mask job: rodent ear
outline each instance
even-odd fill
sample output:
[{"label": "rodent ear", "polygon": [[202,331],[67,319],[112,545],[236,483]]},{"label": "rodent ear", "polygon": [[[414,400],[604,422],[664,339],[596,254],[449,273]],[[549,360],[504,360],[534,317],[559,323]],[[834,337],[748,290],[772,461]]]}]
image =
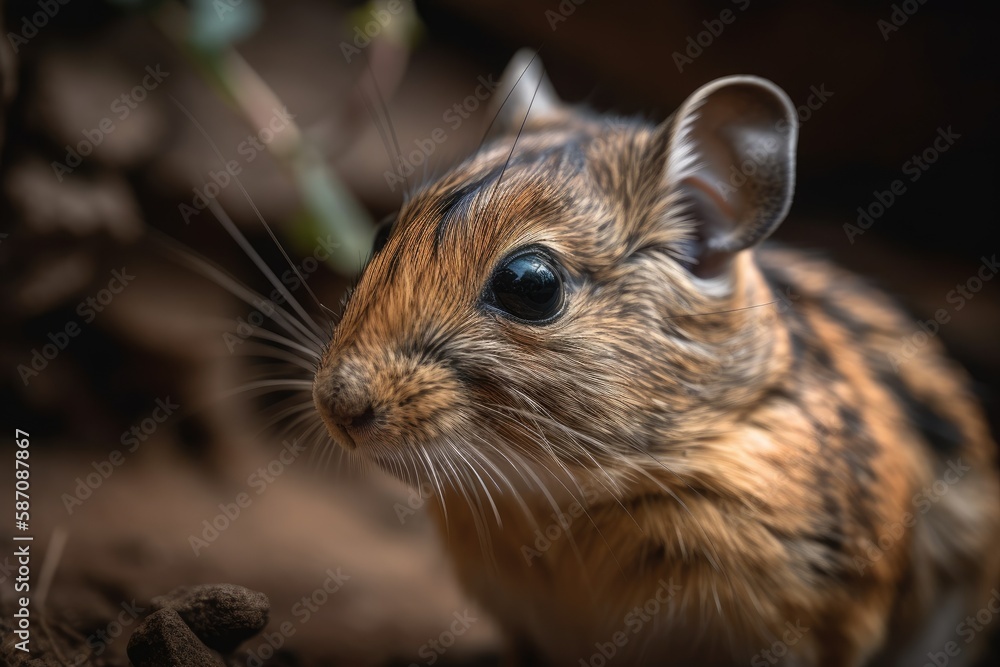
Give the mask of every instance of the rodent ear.
[{"label": "rodent ear", "polygon": [[491,110],[492,123],[487,133],[487,138],[495,138],[506,134],[518,132],[522,125],[528,127],[534,122],[553,114],[562,104],[544,69],[538,53],[530,49],[521,49],[514,55],[504,71],[499,84],[492,97]]},{"label": "rodent ear", "polygon": [[665,186],[684,208],[683,215],[695,221],[697,233],[694,272],[705,277],[716,275],[727,266],[732,255],[761,242],[779,226],[790,208],[794,189],[794,172],[798,122],[794,107],[785,92],[770,81],[752,76],[733,76],[716,80],[704,86],[689,97],[675,114],[658,129],[660,146],[666,145]]}]

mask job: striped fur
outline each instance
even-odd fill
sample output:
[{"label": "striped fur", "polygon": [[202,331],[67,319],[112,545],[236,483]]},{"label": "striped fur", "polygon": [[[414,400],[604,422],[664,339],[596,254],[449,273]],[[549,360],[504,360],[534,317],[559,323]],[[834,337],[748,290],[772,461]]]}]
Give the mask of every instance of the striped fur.
[{"label": "striped fur", "polygon": [[[985,603],[996,583],[1000,508],[994,445],[964,375],[932,340],[898,370],[888,360],[914,326],[884,295],[836,267],[793,250],[761,246],[734,253],[714,275],[701,277],[690,267],[701,224],[679,197],[672,170],[696,169],[697,149],[670,143],[670,122],[661,127],[548,106],[549,113],[526,124],[518,139],[506,133],[439,179],[420,188],[400,210],[384,248],[374,254],[353,291],[315,379],[314,399],[335,440],[411,484],[432,483],[444,541],[464,585],[494,614],[516,646],[554,665],[604,664],[594,657],[612,652],[618,665],[690,665],[780,664],[834,667],[917,664],[956,636],[956,626]],[[566,272],[566,311],[550,325],[532,326],[504,318],[481,304],[493,268],[510,252],[534,243],[548,248]],[[371,405],[371,423],[350,433],[333,415]],[[955,665],[975,654],[965,646]]]}]

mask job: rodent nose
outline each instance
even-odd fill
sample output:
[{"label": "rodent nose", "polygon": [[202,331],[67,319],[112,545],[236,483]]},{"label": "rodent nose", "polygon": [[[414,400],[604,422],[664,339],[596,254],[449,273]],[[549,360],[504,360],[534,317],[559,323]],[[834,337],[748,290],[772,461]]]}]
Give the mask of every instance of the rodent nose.
[{"label": "rodent nose", "polygon": [[357,430],[369,425],[375,421],[376,415],[374,408],[371,404],[360,406],[355,406],[349,405],[335,406],[332,412],[331,417],[336,424],[350,430]]}]

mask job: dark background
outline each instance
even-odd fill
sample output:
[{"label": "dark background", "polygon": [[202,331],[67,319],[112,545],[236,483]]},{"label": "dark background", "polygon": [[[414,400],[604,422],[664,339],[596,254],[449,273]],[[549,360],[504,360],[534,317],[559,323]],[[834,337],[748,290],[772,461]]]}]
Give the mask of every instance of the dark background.
[{"label": "dark background", "polygon": [[[269,593],[276,620],[334,563],[358,574],[349,588],[299,632],[289,649],[303,664],[379,664],[412,659],[418,647],[466,603],[441,562],[425,519],[400,524],[392,508],[407,492],[384,480],[359,482],[350,475],[331,485],[326,469],[301,470],[302,492],[275,485],[266,502],[202,556],[192,559],[186,536],[240,485],[257,462],[271,460],[290,430],[265,428],[272,407],[292,394],[218,398],[262,370],[261,361],[227,353],[220,334],[250,309],[169,258],[163,238],[176,239],[261,292],[271,288],[206,210],[186,225],[177,208],[220,162],[180,106],[188,109],[227,156],[254,127],[211,84],[211,79],[155,22],[167,3],[112,3],[71,0],[15,54],[3,40],[0,142],[0,294],[3,424],[31,431],[37,464],[33,513],[41,551],[68,534],[48,596],[54,643],[71,653],[127,598],[147,599],[180,584],[229,580]],[[442,113],[474,91],[479,76],[498,75],[516,48],[537,47],[562,98],[603,111],[662,120],[696,88],[719,76],[744,73],[771,78],[800,106],[819,87],[833,95],[801,125],[796,203],[776,239],[823,252],[891,290],[920,319],[950,306],[945,297],[998,251],[996,201],[998,98],[995,16],[986,2],[609,2],[448,1],[416,3],[418,26],[401,40],[364,49],[367,57],[346,63],[341,47],[372,7],[348,2],[259,2],[260,20],[232,45],[289,110],[311,145],[374,221],[397,207],[402,193],[385,185],[390,152],[365,107],[380,107],[368,83],[374,73],[400,144],[405,150],[443,124]],[[941,327],[940,338],[973,377],[995,431],[1000,424],[1000,281],[993,280]],[[241,182],[294,259],[310,254],[318,228],[303,218],[302,192],[278,159],[267,155],[245,167]],[[184,407],[76,513],[67,515],[61,496],[165,395]],[[141,80],[145,66],[160,63],[171,75],[62,183],[48,166],[108,112],[109,101]],[[127,266],[137,279],[27,386],[15,368],[75,317],[77,304],[106,285],[111,270]],[[283,262],[240,190],[229,186],[217,199],[272,266]],[[431,156],[438,170],[474,150],[489,119],[483,107]],[[897,178],[907,189],[853,244],[843,230]],[[496,631],[484,621],[445,657],[459,663],[496,654]],[[903,171],[903,164],[932,145],[940,127],[961,136],[915,183]],[[727,9],[736,17],[680,73],[673,59]],[[351,277],[324,266],[308,282],[334,310]],[[5,35],[38,10],[37,1],[2,2]],[[913,13],[885,39],[878,23],[907,12]],[[118,640],[98,659],[121,664],[125,641]],[[552,29],[549,17],[561,7],[573,9]]]}]

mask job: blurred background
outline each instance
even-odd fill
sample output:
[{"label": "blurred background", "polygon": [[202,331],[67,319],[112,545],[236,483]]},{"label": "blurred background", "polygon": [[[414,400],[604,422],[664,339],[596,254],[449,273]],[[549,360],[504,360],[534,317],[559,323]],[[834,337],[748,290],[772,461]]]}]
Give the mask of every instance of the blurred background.
[{"label": "blurred background", "polygon": [[[385,479],[342,472],[308,411],[308,371],[267,355],[283,329],[264,321],[268,304],[242,301],[223,287],[231,278],[266,296],[275,289],[230,232],[247,241],[324,328],[328,326],[310,291],[334,311],[371,242],[373,224],[398,207],[406,188],[475,151],[489,121],[492,88],[513,52],[524,45],[539,51],[561,97],[606,112],[662,120],[697,87],[721,75],[747,73],[771,78],[798,104],[801,124],[796,201],[777,240],[818,250],[884,286],[923,320],[947,311],[938,336],[970,372],[996,434],[1000,416],[1000,281],[975,281],[985,259],[995,256],[998,95],[993,27],[979,2],[610,2],[606,0],[369,2],[210,0],[173,1],[3,0],[0,49],[0,302],[4,457],[13,460],[13,429],[30,433],[34,603],[38,664],[127,664],[124,646],[150,598],[182,585],[228,581],[264,592],[272,600],[269,630],[240,649],[238,664],[495,664],[502,655],[497,630],[458,589],[434,540],[420,497]],[[466,609],[478,618],[443,655],[427,648]],[[13,608],[11,557],[0,553],[0,608]],[[15,662],[8,626],[2,625],[4,661]],[[265,220],[299,272],[292,271],[261,221]],[[13,476],[3,473],[0,496],[12,497]],[[330,572],[348,576],[330,593]],[[4,544],[14,529],[3,521]]]}]

